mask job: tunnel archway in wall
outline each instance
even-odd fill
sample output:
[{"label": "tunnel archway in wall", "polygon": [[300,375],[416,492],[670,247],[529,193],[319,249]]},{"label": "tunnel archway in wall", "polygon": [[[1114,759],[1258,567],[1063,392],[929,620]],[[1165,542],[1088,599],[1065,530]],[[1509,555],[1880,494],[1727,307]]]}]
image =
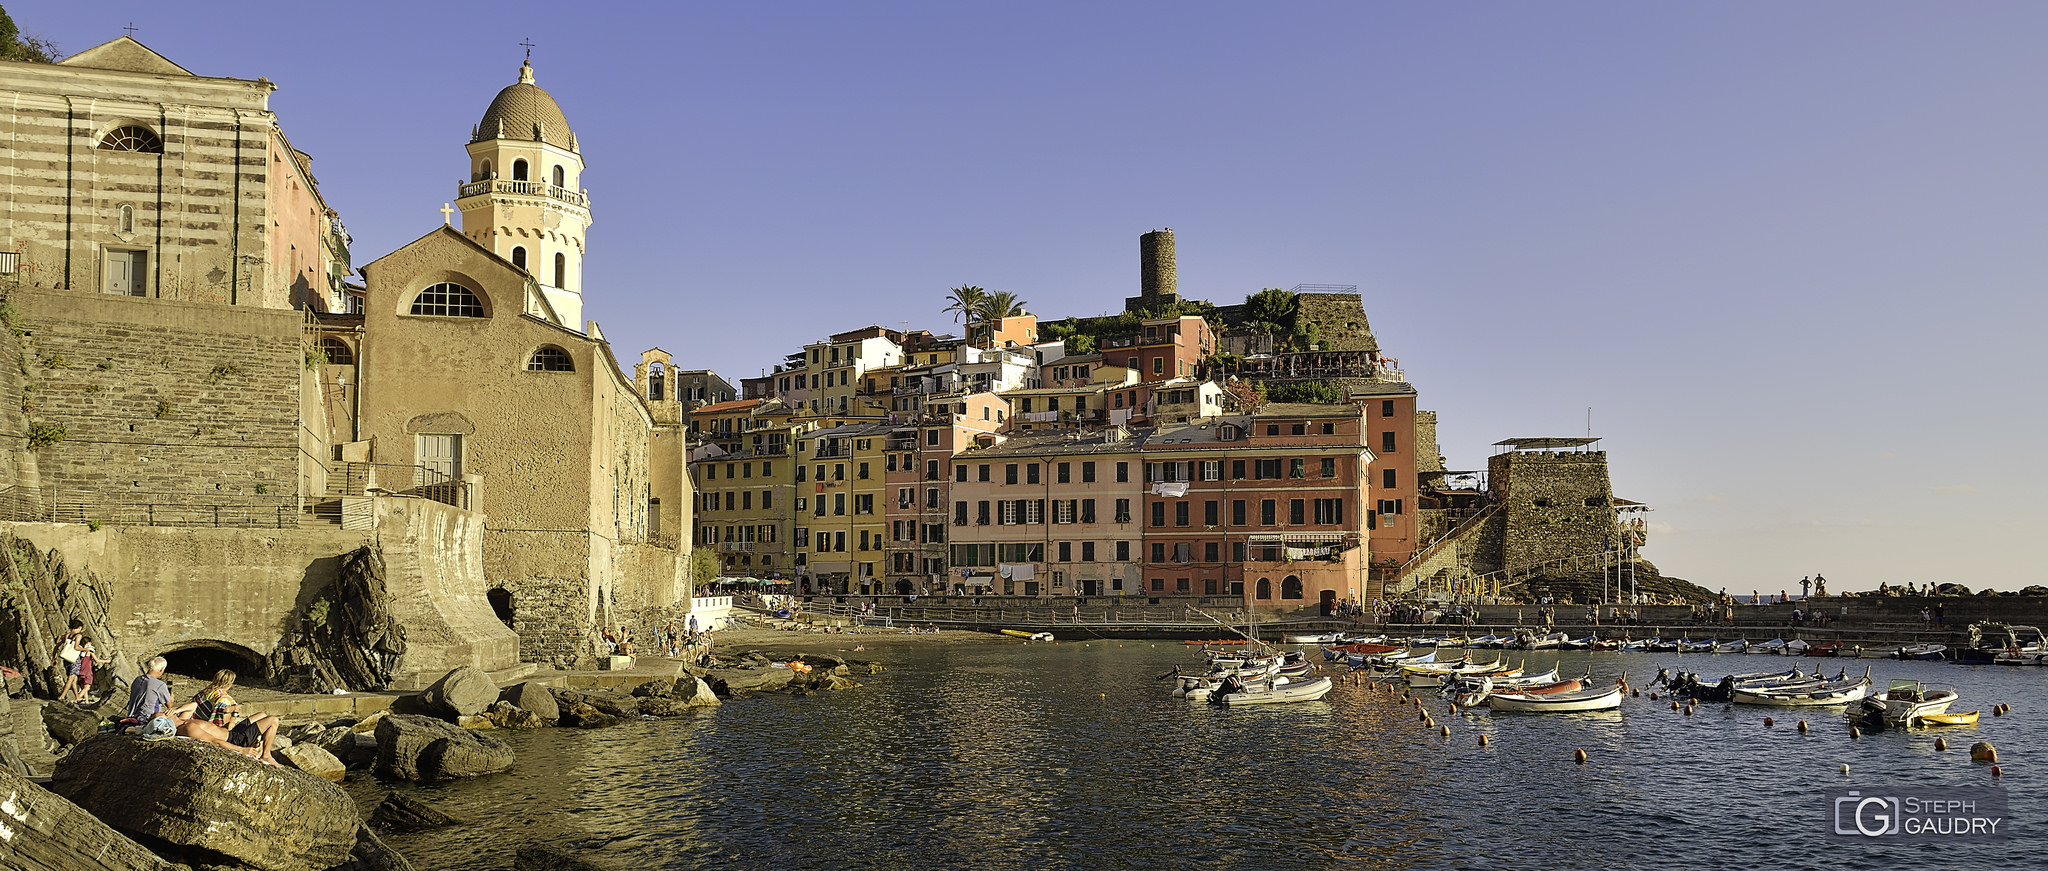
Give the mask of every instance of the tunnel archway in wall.
[{"label": "tunnel archway in wall", "polygon": [[509,591],[501,587],[487,590],[487,599],[497,618],[508,628],[515,628],[515,619],[516,615],[513,596]]},{"label": "tunnel archway in wall", "polygon": [[[267,659],[249,648],[229,642],[214,640],[197,640],[183,643],[177,647],[156,653],[167,660],[166,674],[178,678],[200,681],[203,689],[203,682],[210,681],[218,670],[227,669],[237,672],[237,684],[260,685],[267,683]],[[137,663],[138,669],[147,661]]]}]

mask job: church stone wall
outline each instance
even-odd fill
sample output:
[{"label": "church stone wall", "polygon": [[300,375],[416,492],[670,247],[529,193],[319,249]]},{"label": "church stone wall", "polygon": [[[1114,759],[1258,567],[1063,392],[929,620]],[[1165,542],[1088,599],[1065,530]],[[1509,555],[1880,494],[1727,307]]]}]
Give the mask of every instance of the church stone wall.
[{"label": "church stone wall", "polygon": [[[300,393],[304,354],[299,313],[83,293],[16,290],[9,296],[25,335],[13,339],[27,369],[21,405],[34,419],[63,426],[68,436],[38,453],[39,483],[49,493],[63,491],[98,511],[112,505],[171,504],[237,504],[287,512],[284,522],[295,522],[300,482]],[[119,522],[117,515],[78,517]]]}]

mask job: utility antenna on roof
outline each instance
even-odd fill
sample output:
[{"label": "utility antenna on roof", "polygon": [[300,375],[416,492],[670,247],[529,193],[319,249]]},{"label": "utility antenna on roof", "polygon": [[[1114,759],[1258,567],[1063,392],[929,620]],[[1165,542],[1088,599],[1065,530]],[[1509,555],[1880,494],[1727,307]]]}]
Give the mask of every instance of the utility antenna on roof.
[{"label": "utility antenna on roof", "polygon": [[135,26],[132,21],[122,29],[127,32],[128,36],[132,39],[133,33],[140,29]]},{"label": "utility antenna on roof", "polygon": [[525,59],[530,65],[531,53],[531,49],[536,45],[531,42],[530,37],[525,39],[519,44],[525,47]]}]

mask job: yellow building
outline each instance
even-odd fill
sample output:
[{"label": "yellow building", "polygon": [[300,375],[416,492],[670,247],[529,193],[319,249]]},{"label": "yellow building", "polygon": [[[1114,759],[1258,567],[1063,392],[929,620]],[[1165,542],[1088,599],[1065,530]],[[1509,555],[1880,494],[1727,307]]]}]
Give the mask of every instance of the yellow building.
[{"label": "yellow building", "polygon": [[799,455],[808,459],[807,467],[798,471],[798,489],[809,494],[798,497],[798,525],[795,536],[798,549],[809,549],[801,576],[813,591],[849,592],[871,590],[883,573],[886,508],[884,504],[887,424],[853,424],[811,432],[798,439]]}]

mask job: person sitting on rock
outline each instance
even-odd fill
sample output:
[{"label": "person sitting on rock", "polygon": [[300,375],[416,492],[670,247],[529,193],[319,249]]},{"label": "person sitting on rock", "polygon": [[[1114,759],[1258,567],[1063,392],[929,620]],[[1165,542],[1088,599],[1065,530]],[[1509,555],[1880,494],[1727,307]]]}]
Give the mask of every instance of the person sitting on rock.
[{"label": "person sitting on rock", "polygon": [[[266,762],[274,762],[272,755],[278,721],[276,717],[268,714],[257,714],[235,722],[241,715],[241,706],[228,692],[233,686],[237,677],[235,671],[223,669],[216,673],[213,683],[195,697],[194,722],[204,721],[212,724],[223,732],[230,743],[238,747],[261,749],[255,756]],[[186,734],[182,726],[179,734]]]},{"label": "person sitting on rock", "polygon": [[177,735],[226,748],[270,765],[277,765],[276,761],[262,748],[237,743],[233,732],[208,720],[195,716],[183,719],[174,717]]},{"label": "person sitting on rock", "polygon": [[173,707],[171,689],[164,677],[167,662],[163,656],[155,656],[145,663],[146,671],[131,684],[127,715],[131,719],[146,722],[159,713],[168,713],[174,721],[190,718],[196,708],[196,702]]}]

